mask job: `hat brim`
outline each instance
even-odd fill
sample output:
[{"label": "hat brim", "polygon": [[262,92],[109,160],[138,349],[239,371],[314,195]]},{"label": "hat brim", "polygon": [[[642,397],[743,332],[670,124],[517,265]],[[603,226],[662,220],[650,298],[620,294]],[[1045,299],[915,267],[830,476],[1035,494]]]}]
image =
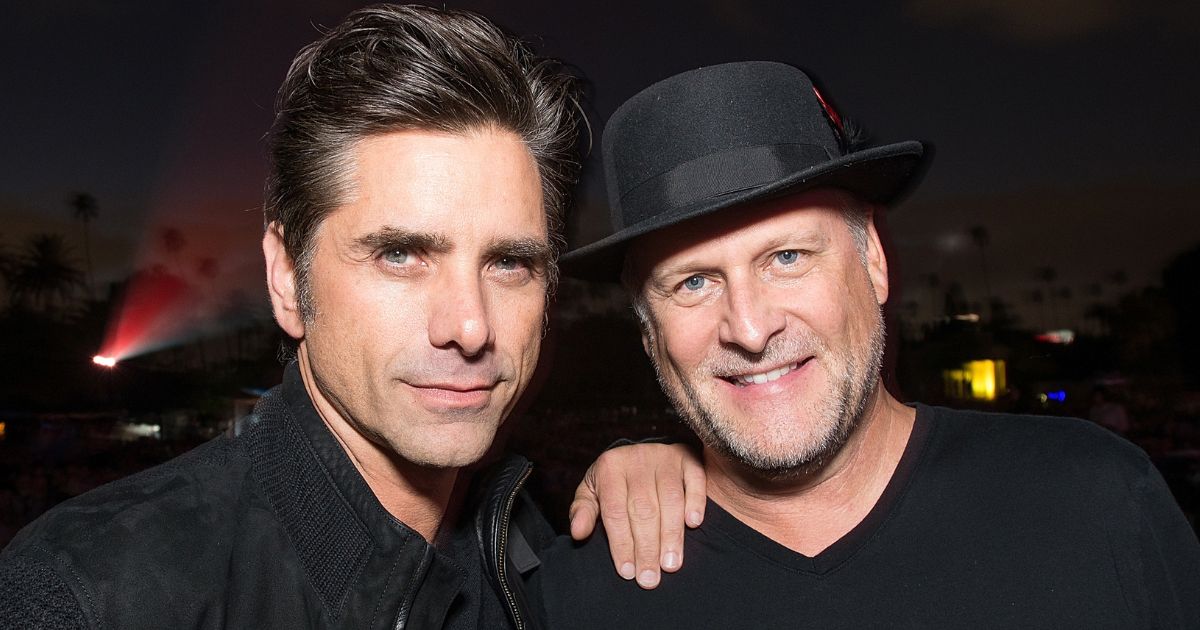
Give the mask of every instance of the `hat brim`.
[{"label": "hat brim", "polygon": [[921,166],[926,147],[919,141],[909,141],[861,150],[797,172],[769,183],[697,201],[628,226],[602,239],[570,251],[561,258],[560,267],[566,275],[587,280],[615,282],[619,280],[626,248],[634,238],[731,207],[779,197],[821,187],[831,187],[847,190],[867,202],[892,205],[911,189],[922,173]]}]

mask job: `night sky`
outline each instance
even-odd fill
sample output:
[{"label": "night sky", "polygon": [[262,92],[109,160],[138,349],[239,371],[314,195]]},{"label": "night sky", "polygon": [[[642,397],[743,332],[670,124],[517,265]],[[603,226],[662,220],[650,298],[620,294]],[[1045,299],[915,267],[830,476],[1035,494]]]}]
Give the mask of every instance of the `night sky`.
[{"label": "night sky", "polygon": [[[839,110],[871,131],[878,142],[921,139],[937,147],[926,181],[887,220],[905,299],[922,301],[918,317],[933,316],[927,273],[962,284],[969,298],[981,301],[980,257],[966,230],[981,225],[992,235],[986,252],[993,291],[1020,306],[1030,323],[1041,323],[1024,297],[1039,285],[1033,270],[1053,266],[1082,311],[1084,286],[1101,283],[1103,300],[1155,279],[1169,256],[1200,241],[1200,3],[1142,3],[1131,0],[911,0],[904,2],[566,2],[514,1],[447,3],[479,11],[532,42],[537,51],[571,62],[591,86],[590,114],[596,131],[618,104],[653,81],[702,65],[748,59],[784,60],[812,72]],[[263,296],[260,248],[264,145],[275,91],[297,49],[317,36],[317,25],[334,25],[355,3],[333,1],[93,2],[65,0],[53,3],[10,3],[3,11],[3,96],[0,100],[0,246],[12,253],[31,232],[56,231],[68,236],[82,260],[82,233],[66,202],[74,191],[86,191],[98,198],[100,215],[92,224],[97,277],[109,281],[164,256],[156,236],[165,226],[182,229],[188,241],[183,256],[216,256],[225,283]],[[595,154],[570,233],[575,244],[603,236],[607,222]],[[1117,270],[1130,278],[1122,287],[1108,280]]]}]

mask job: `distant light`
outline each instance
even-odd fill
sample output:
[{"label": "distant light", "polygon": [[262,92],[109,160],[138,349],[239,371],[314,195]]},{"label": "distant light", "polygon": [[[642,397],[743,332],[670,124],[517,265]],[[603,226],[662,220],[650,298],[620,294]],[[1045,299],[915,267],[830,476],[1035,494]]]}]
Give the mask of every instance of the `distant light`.
[{"label": "distant light", "polygon": [[105,367],[114,368],[118,360],[114,357],[99,355],[95,355],[92,360],[96,364]]},{"label": "distant light", "polygon": [[1061,390],[1046,392],[1044,395],[1046,399],[1055,401],[1060,403],[1065,402],[1067,396],[1065,391]]},{"label": "distant light", "polygon": [[953,232],[941,235],[936,238],[937,247],[943,251],[949,253],[960,251],[966,248],[968,244],[968,239],[966,235],[959,232]]},{"label": "distant light", "polygon": [[120,427],[120,437],[126,440],[134,440],[141,438],[161,439],[161,424],[137,423],[129,423]]},{"label": "distant light", "polygon": [[1067,329],[1061,329],[1059,330],[1052,330],[1036,335],[1035,339],[1040,342],[1065,345],[1071,344],[1075,339],[1075,335],[1074,331]]},{"label": "distant light", "polygon": [[984,359],[966,362],[959,368],[943,370],[943,379],[946,396],[954,398],[993,401],[1000,395],[1007,391],[1005,361],[998,359]]},{"label": "distant light", "polygon": [[980,321],[980,315],[976,313],[967,313],[963,314],[958,314],[953,316],[954,320],[961,321],[976,323]]}]

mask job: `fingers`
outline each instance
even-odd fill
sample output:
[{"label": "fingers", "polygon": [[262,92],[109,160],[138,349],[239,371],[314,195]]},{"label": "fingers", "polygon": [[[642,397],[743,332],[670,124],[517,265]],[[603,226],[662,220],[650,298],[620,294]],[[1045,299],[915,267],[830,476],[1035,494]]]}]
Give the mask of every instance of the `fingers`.
[{"label": "fingers", "polygon": [[661,552],[658,562],[663,570],[669,572],[677,571],[682,563],[685,522],[685,513],[688,506],[685,499],[685,480],[678,466],[668,467],[656,470],[656,481],[660,512],[660,523],[659,540]]},{"label": "fingers", "polygon": [[[596,519],[595,510],[604,526],[614,567],[623,579],[634,579],[636,572],[634,543],[631,531],[628,501],[628,485],[629,463],[625,461],[626,455],[619,448],[604,452],[588,470],[572,504],[572,536],[578,540],[591,533]],[[576,521],[588,520],[586,526]]]},{"label": "fingers", "polygon": [[662,457],[656,473],[657,488],[661,514],[660,544],[662,553],[660,563],[664,571],[675,572],[683,565],[685,526],[696,527],[702,522],[706,503],[706,478],[702,463],[688,447],[677,444],[664,446],[671,453]]},{"label": "fingers", "polygon": [[570,507],[571,535],[580,541],[592,533],[598,515],[606,531],[614,567],[624,579],[636,579],[641,588],[652,589],[659,585],[662,570],[673,572],[682,567],[685,530],[687,526],[696,527],[703,520],[706,498],[703,466],[697,456],[686,446],[643,443],[611,449],[600,456],[587,471]]},{"label": "fingers", "polygon": [[[644,464],[630,470],[630,474],[627,478],[628,490],[628,515],[627,524],[631,531],[635,558],[637,584],[643,588],[652,589],[658,585],[660,578],[660,537],[661,529],[660,506],[655,475],[653,468]],[[608,523],[606,519],[605,524],[607,529]]]},{"label": "fingers", "polygon": [[596,491],[595,474],[595,464],[586,471],[580,484],[577,488],[568,512],[571,536],[574,540],[581,541],[590,536],[594,530],[594,526],[600,515],[600,507]]},{"label": "fingers", "polygon": [[569,509],[570,534],[575,541],[581,541],[589,537],[594,532],[594,525],[599,516],[599,506],[592,491],[581,485],[577,490]]},{"label": "fingers", "polygon": [[706,491],[706,476],[702,462],[691,449],[678,444],[676,448],[684,449],[681,454],[683,458],[682,469],[685,497],[685,513],[687,525],[693,528],[697,527],[703,522],[707,500]]}]

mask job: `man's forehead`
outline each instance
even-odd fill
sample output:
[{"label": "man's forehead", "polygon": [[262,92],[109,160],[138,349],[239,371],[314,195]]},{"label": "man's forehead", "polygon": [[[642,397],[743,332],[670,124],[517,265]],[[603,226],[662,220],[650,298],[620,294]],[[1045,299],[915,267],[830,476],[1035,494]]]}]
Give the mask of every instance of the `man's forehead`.
[{"label": "man's forehead", "polygon": [[508,130],[485,127],[457,132],[414,130],[395,131],[367,137],[356,143],[347,173],[348,185],[339,205],[326,217],[345,226],[346,236],[359,240],[373,233],[397,232],[439,234],[450,240],[472,239],[478,241],[520,238],[547,238],[548,228],[537,165],[523,142]]},{"label": "man's forehead", "polygon": [[835,189],[818,189],[767,201],[724,209],[707,216],[700,217],[641,236],[632,242],[627,250],[626,265],[647,273],[670,259],[718,246],[727,239],[753,232],[762,240],[784,237],[793,238],[810,238],[828,233],[829,226],[836,225],[835,219],[854,202],[848,193]]}]

